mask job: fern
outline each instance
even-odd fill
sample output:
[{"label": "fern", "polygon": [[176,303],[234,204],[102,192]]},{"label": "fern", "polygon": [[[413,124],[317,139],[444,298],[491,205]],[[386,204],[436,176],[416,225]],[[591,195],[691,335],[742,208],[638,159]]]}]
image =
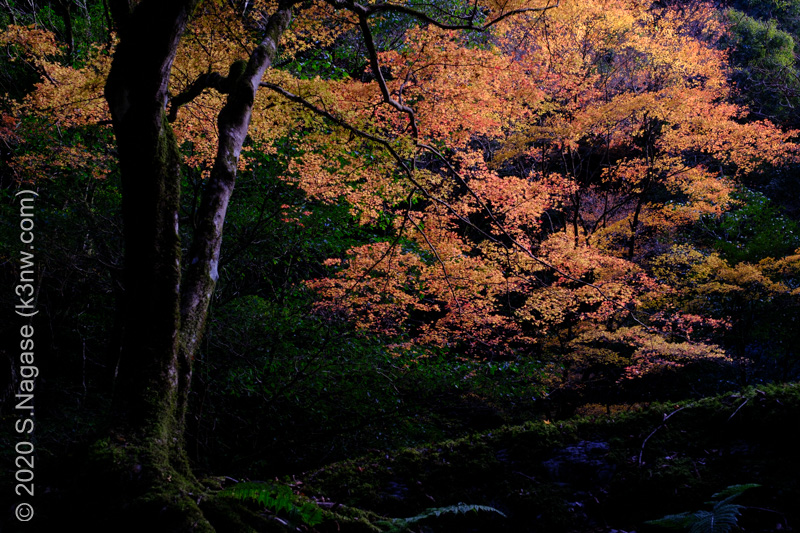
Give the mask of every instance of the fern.
[{"label": "fern", "polygon": [[317,505],[294,494],[288,486],[251,482],[243,482],[223,490],[219,495],[231,497],[241,501],[251,501],[276,513],[285,513],[291,520],[302,523],[308,526],[313,526],[322,522],[322,511]]},{"label": "fern", "polygon": [[399,533],[407,530],[414,523],[430,518],[439,517],[446,514],[465,514],[472,511],[476,512],[480,511],[497,513],[505,518],[506,515],[493,507],[480,505],[472,505],[461,503],[451,506],[435,508],[430,508],[417,515],[407,518],[394,518],[387,522],[381,524],[389,526],[385,533]]},{"label": "fern", "polygon": [[710,504],[727,503],[740,495],[745,491],[751,488],[759,487],[760,485],[750,483],[752,484],[744,484],[732,485],[713,495],[712,497],[713,501],[711,502],[705,502]]},{"label": "fern", "polygon": [[646,521],[645,523],[672,529],[682,530],[690,528],[695,518],[693,513],[687,512],[683,513],[668,515],[658,519]]},{"label": "fern", "polygon": [[690,533],[727,533],[737,526],[741,506],[729,504],[725,504],[721,506],[714,506],[714,511],[699,511],[694,514],[694,520],[689,529]]},{"label": "fern", "polygon": [[758,487],[758,484],[743,484],[730,486],[712,496],[713,500],[705,503],[713,506],[711,511],[702,510],[692,513],[687,512],[678,514],[668,515],[656,520],[652,520],[644,523],[665,527],[672,529],[687,530],[691,533],[727,533],[737,527],[740,514],[743,506],[731,503],[734,499],[750,488]]}]

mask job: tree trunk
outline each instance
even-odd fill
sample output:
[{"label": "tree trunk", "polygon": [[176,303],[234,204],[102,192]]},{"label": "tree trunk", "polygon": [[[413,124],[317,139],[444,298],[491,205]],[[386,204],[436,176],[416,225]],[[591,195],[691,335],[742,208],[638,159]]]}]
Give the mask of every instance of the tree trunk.
[{"label": "tree trunk", "polygon": [[231,89],[226,102],[217,119],[219,135],[218,148],[214,166],[203,191],[197,215],[198,223],[194,233],[185,279],[182,287],[179,361],[182,369],[179,386],[181,402],[186,400],[191,378],[191,361],[198,346],[205,324],[208,308],[218,277],[219,256],[222,240],[223,225],[229,201],[234,188],[240,153],[249,127],[255,96],[265,72],[271,65],[277,51],[278,40],[291,21],[291,7],[284,7],[273,14],[268,22],[264,38],[251,55],[242,75]]},{"label": "tree trunk", "polygon": [[[291,21],[291,6],[283,7],[270,18],[263,40],[251,55],[242,76],[232,86],[218,119],[219,143],[215,164],[202,196],[188,262],[182,279],[179,218],[182,157],[167,116],[169,78],[177,49],[190,15],[200,0],[175,1],[145,0],[132,5],[123,0],[110,3],[120,36],[105,90],[117,141],[122,182],[122,201],[125,245],[123,331],[113,405],[116,438],[124,443],[126,460],[139,486],[133,496],[161,514],[171,509],[176,524],[167,529],[162,522],[159,530],[211,529],[195,504],[198,485],[188,466],[184,446],[184,426],[194,357],[204,329],[209,304],[216,284],[223,225],[228,203],[235,184],[239,155],[247,133],[255,95],[264,74],[275,56],[278,40]],[[142,525],[148,519],[137,516]]]},{"label": "tree trunk", "polygon": [[121,174],[125,253],[124,277],[125,299],[123,315],[124,329],[116,386],[114,408],[120,422],[128,430],[146,428],[147,437],[169,443],[180,431],[180,421],[175,418],[176,396],[179,370],[176,357],[180,322],[179,299],[181,269],[178,212],[180,201],[180,153],[165,113],[169,77],[178,44],[196,0],[181,2],[143,1],[130,12],[126,2],[113,2],[112,7],[120,35],[120,42],[115,54],[106,87],[106,96],[111,112],[118,149]]},{"label": "tree trunk", "polygon": [[74,62],[75,58],[75,47],[73,25],[70,6],[70,2],[67,0],[58,0],[55,4],[57,13],[62,17],[65,25],[65,35],[64,35],[67,45],[67,55],[70,62]]}]

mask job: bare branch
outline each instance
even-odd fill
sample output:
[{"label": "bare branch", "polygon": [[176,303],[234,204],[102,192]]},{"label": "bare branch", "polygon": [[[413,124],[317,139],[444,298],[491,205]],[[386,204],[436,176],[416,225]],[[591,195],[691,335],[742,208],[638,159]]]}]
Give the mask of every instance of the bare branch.
[{"label": "bare branch", "polygon": [[218,73],[214,72],[200,75],[186,90],[171,98],[170,99],[170,108],[168,116],[168,120],[171,124],[176,120],[178,109],[182,106],[190,102],[200,95],[205,90],[209,88],[219,88],[221,82],[224,78]]},{"label": "bare branch", "polygon": [[302,97],[289,92],[277,85],[266,82],[261,82],[260,86],[270,89],[290,100],[301,105],[314,113],[330,120],[339,126],[349,131],[358,136],[384,146],[408,175],[411,172],[404,160],[400,156],[396,151],[389,140],[382,138],[359,129],[351,125],[345,121],[318,107]]},{"label": "bare branch", "polygon": [[[437,20],[415,9],[406,6],[393,4],[373,4],[365,6],[368,15],[376,13],[393,12],[397,12],[409,15],[427,23],[446,30],[468,30],[481,32],[486,31],[498,23],[510,17],[526,13],[543,13],[558,6],[561,0],[557,0],[552,6],[549,1],[547,5],[541,7],[531,8],[523,8],[509,11],[501,14],[481,26],[475,26],[472,22],[472,18],[466,18],[466,20],[470,20],[470,24],[447,24]],[[476,10],[472,13],[476,14]]]},{"label": "bare branch", "polygon": [[687,408],[693,407],[694,404],[680,407],[668,414],[663,414],[663,419],[660,425],[658,426],[646,437],[642,443],[640,451],[638,458],[638,465],[640,468],[643,464],[643,455],[645,446],[650,438],[660,429],[665,426],[668,419],[679,412]]}]

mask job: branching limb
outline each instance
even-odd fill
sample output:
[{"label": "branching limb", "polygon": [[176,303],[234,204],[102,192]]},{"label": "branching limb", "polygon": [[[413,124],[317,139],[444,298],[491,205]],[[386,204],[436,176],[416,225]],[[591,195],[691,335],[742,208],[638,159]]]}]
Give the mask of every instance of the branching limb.
[{"label": "branching limb", "polygon": [[415,139],[419,137],[419,133],[416,121],[416,116],[414,110],[392,98],[379,64],[377,52],[371,32],[367,20],[367,14],[364,12],[359,12],[359,23],[367,51],[369,55],[371,68],[380,88],[384,102],[390,105],[396,109],[408,115],[412,132]]},{"label": "branching limb", "polygon": [[244,73],[247,63],[243,61],[235,61],[230,67],[228,75],[224,77],[220,74],[216,72],[211,72],[200,75],[186,90],[171,98],[170,99],[170,109],[167,120],[171,123],[176,120],[178,109],[196,98],[206,89],[214,89],[223,94],[230,94],[235,85]]},{"label": "branching limb", "polygon": [[469,30],[481,32],[486,31],[498,23],[510,17],[526,13],[543,12],[558,6],[559,0],[552,4],[548,3],[546,6],[533,8],[523,8],[509,11],[500,15],[483,25],[479,26],[474,25],[470,19],[470,24],[450,24],[444,23],[414,9],[402,5],[386,4],[375,4],[366,6],[368,14],[390,12],[398,12],[412,16],[422,21],[442,29],[449,30]]},{"label": "branching limb", "polygon": [[329,4],[338,9],[346,9],[358,14],[363,14],[367,16],[384,13],[400,13],[411,16],[424,23],[432,25],[445,30],[465,30],[481,32],[486,31],[498,23],[510,17],[526,13],[542,13],[559,6],[560,0],[553,2],[548,1],[546,5],[541,7],[521,8],[502,13],[491,20],[482,25],[475,25],[474,21],[478,12],[476,5],[467,17],[459,17],[451,14],[447,15],[469,21],[469,24],[449,24],[436,19],[419,10],[409,6],[390,3],[382,3],[362,5],[356,2],[345,0],[327,0]]},{"label": "branching limb", "polygon": [[170,108],[168,116],[168,120],[171,124],[176,120],[179,107],[183,106],[196,98],[205,90],[209,88],[214,88],[218,87],[220,82],[223,78],[218,72],[201,74],[186,90],[171,98],[170,99]]}]

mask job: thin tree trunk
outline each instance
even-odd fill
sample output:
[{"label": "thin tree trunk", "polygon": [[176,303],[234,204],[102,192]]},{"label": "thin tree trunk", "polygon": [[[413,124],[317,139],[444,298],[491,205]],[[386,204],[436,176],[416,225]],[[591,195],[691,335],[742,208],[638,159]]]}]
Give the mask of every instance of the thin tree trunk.
[{"label": "thin tree trunk", "polygon": [[63,18],[65,26],[65,39],[67,43],[67,54],[70,61],[74,61],[75,57],[74,58],[75,49],[73,23],[70,6],[70,0],[58,0],[56,3],[57,11]]},{"label": "thin tree trunk", "polygon": [[629,259],[633,258],[635,251],[636,235],[638,227],[641,210],[643,203],[643,194],[638,197],[632,220],[629,224],[631,231],[631,235],[628,242],[628,252],[627,254]]},{"label": "thin tree trunk", "polygon": [[[180,341],[178,358],[180,366],[179,398],[184,403],[188,397],[188,390],[191,380],[191,362],[199,344],[204,329],[210,302],[218,277],[219,256],[222,240],[223,225],[229,201],[235,185],[240,154],[250,123],[255,96],[265,72],[271,65],[276,54],[279,37],[287,28],[291,20],[291,7],[284,7],[270,17],[264,37],[252,54],[243,74],[233,87],[217,120],[219,135],[218,150],[210,177],[204,188],[196,218],[198,222],[189,253],[189,261],[182,288]],[[178,409],[185,412],[185,404],[181,404]]]},{"label": "thin tree trunk", "polygon": [[578,248],[579,244],[579,220],[580,214],[581,198],[579,192],[575,192],[573,196],[574,211],[572,219],[572,223],[574,236],[573,235],[574,240],[573,244],[574,248]]}]

